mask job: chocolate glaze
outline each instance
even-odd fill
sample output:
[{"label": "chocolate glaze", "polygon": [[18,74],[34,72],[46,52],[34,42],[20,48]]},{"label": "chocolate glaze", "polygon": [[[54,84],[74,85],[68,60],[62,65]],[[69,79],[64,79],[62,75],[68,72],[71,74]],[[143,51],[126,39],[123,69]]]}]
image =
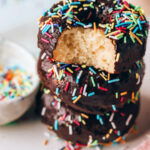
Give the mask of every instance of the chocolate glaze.
[{"label": "chocolate glaze", "polygon": [[[136,98],[136,94],[140,87],[141,86],[144,74],[145,66],[142,60],[140,63],[140,61],[133,65],[131,69],[127,72],[123,72],[120,74],[112,74],[110,75],[110,79],[109,81],[102,79],[104,78],[99,75],[101,74],[105,74],[107,79],[107,77],[108,73],[92,68],[95,70],[96,74],[95,74],[90,71],[89,72],[89,67],[83,68],[80,65],[73,68],[72,65],[67,66],[75,72],[71,75],[63,74],[65,75],[60,82],[54,74],[53,75],[48,77],[49,73],[48,70],[52,68],[52,67],[58,63],[54,62],[51,62],[48,57],[44,56],[46,57],[43,59],[39,59],[38,66],[38,70],[39,76],[42,82],[47,88],[51,90],[52,94],[53,94],[59,98],[64,102],[69,105],[73,108],[77,110],[82,111],[86,113],[95,114],[99,113],[103,114],[107,111],[112,111],[112,105],[115,105],[115,107],[122,107],[127,100],[132,98],[134,102]],[[85,86],[86,83],[87,85],[87,95],[85,95],[84,96],[84,92],[82,92],[82,96],[80,100],[76,103],[74,104],[72,99],[74,96],[72,96],[73,92],[76,87],[77,90],[75,96],[79,96],[80,94],[80,89]],[[83,72],[79,81],[79,83],[75,82],[77,81],[77,76],[81,71],[82,70]],[[121,80],[119,82],[109,83],[108,82],[114,80],[112,79],[117,79]],[[91,77],[93,77],[96,84],[94,88],[91,80]],[[65,91],[65,87],[69,81],[69,87],[67,91]],[[87,96],[91,92],[95,92],[95,95],[91,96]],[[97,87],[99,86],[108,90],[106,91],[102,90]],[[57,67],[58,73],[64,69]],[[56,88],[59,88],[59,94],[56,94]],[[80,67],[80,70],[76,71],[75,70]],[[116,97],[116,92],[118,92],[118,97]],[[66,73],[67,72],[69,71],[65,69]],[[134,93],[135,96],[133,96],[133,91]],[[123,93],[128,92],[125,94]],[[60,65],[63,66],[65,65]],[[138,78],[136,77],[139,76]]]},{"label": "chocolate glaze", "polygon": [[[147,36],[145,34],[145,30],[148,31],[148,25],[146,24],[142,24],[142,30],[138,30],[138,33],[145,35],[139,39],[144,43],[141,46],[137,40],[134,44],[130,38],[129,31],[128,29],[126,34],[127,38],[127,43],[128,44],[124,43],[124,38],[123,38],[119,40],[112,40],[113,43],[115,43],[116,51],[116,53],[120,53],[120,57],[118,62],[115,63],[115,73],[119,73],[123,71],[127,71],[132,65],[134,63],[138,60],[142,59],[145,53],[146,47]],[[115,10],[113,1],[107,0],[95,0],[97,1],[93,3],[94,7],[95,8],[88,7],[87,11],[83,9],[83,10],[76,15],[79,20],[83,23],[86,24],[96,22],[97,26],[97,28],[101,28],[98,25],[99,23],[104,24],[109,23],[109,19],[111,18],[115,18],[117,13],[113,14],[114,13],[110,14],[108,12],[109,8],[113,8]],[[58,27],[54,27],[54,32],[51,30],[46,31],[53,36],[50,39],[46,34],[42,34],[42,32],[39,28],[38,39],[38,47],[47,54],[51,58],[53,58],[53,52],[57,46],[57,43],[62,33],[60,32]],[[52,20],[53,24],[57,24],[57,25],[62,27],[62,32],[69,29],[66,27],[68,26],[72,28],[79,27],[79,25],[71,24],[71,25],[67,23],[67,19],[62,19],[62,17],[58,18],[52,18]],[[40,23],[42,23],[46,21],[46,20],[50,18],[48,15],[48,10],[42,18],[41,17]],[[63,2],[59,2],[58,4],[54,4],[50,10],[52,13],[58,5],[63,5]],[[49,41],[50,43],[48,44],[42,41],[41,38],[43,38]],[[104,6],[100,7],[98,7],[98,6],[104,2]],[[83,2],[81,4],[87,3],[86,4],[89,2]],[[76,9],[73,10],[76,11]],[[144,18],[146,21],[145,17]]]},{"label": "chocolate glaze", "polygon": [[[97,140],[98,142],[96,143],[105,143],[113,141],[117,139],[117,138],[126,134],[133,125],[138,114],[139,110],[140,103],[139,100],[135,103],[126,103],[124,107],[119,109],[115,112],[111,112],[108,113],[102,116],[98,116],[101,118],[101,122],[99,119],[97,115],[84,114],[89,117],[87,118],[81,116],[82,112],[77,111],[69,107],[67,104],[61,103],[61,107],[60,104],[56,103],[56,102],[51,94],[43,94],[40,103],[41,101],[41,107],[46,109],[45,113],[42,113],[42,121],[50,127],[52,127],[52,129],[59,137],[72,142],[74,143],[87,144],[89,140],[89,136],[91,136],[93,140]],[[72,129],[69,132],[69,127],[67,126],[71,126]],[[75,122],[75,119],[79,123],[78,126]],[[85,125],[81,122],[84,120],[86,123]],[[79,118],[79,117],[83,118],[80,121]],[[56,123],[56,119],[58,122],[57,126]],[[114,117],[111,116],[114,113]]]}]

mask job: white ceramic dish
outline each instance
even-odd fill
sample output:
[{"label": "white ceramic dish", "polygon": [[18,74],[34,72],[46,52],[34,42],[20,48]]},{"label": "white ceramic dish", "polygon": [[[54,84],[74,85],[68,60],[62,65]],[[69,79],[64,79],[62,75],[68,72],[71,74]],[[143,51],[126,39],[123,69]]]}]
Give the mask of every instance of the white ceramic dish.
[{"label": "white ceramic dish", "polygon": [[1,101],[0,104],[0,125],[2,125],[8,123],[17,119],[23,115],[30,107],[33,103],[36,94],[38,89],[39,81],[36,71],[36,61],[28,51],[20,46],[12,42],[2,39],[0,39],[0,64],[7,67],[8,66],[18,65],[20,66],[33,75],[33,85],[29,93],[25,95],[23,100],[20,99],[22,98],[17,98],[13,100],[9,100]]}]

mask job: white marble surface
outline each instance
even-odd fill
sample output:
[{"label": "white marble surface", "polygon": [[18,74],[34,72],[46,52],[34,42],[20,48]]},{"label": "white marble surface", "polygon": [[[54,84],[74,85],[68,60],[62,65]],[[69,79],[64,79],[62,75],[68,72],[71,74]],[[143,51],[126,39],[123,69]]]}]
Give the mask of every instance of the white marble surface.
[{"label": "white marble surface", "polygon": [[[32,54],[37,56],[39,51],[37,48],[37,19],[40,15],[44,8],[48,8],[51,4],[50,2],[54,2],[56,0],[45,0],[43,1],[37,0],[36,3],[30,3],[32,4],[26,3],[25,5],[19,4],[19,7],[14,6],[11,8],[4,9],[0,9],[0,18],[1,22],[0,27],[0,36],[4,37],[7,39],[11,40],[20,44],[27,48]],[[20,122],[13,126],[8,126],[0,127],[0,150],[59,150],[64,144],[63,142],[56,140],[52,135],[47,146],[43,146],[43,142],[47,137],[43,134],[48,131],[45,126],[37,119],[30,119],[32,120],[27,120]],[[109,147],[104,150],[131,150],[147,138],[148,138],[147,134],[150,127],[150,108],[149,110],[150,102],[150,91],[149,93],[150,87],[150,42],[148,47],[145,59],[147,65],[146,70],[146,74],[143,85],[141,91],[142,95],[142,99],[141,110],[137,123],[139,128],[139,135],[133,135],[129,140],[128,144],[119,145],[116,147]],[[13,13],[10,12],[13,10]]]}]

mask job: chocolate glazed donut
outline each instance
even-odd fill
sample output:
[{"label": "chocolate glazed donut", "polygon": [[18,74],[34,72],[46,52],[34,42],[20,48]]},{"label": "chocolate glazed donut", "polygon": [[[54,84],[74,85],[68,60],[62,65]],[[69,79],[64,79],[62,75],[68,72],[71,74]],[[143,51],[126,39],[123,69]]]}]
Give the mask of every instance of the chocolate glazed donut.
[{"label": "chocolate glazed donut", "polygon": [[47,11],[41,16],[39,25],[38,42],[38,47],[50,57],[56,61],[73,64],[85,64],[88,66],[92,66],[96,68],[104,70],[110,73],[119,73],[123,71],[127,71],[131,68],[132,64],[139,60],[141,60],[145,53],[148,30],[148,23],[140,7],[137,7],[131,4],[121,0],[117,1],[111,0],[96,0],[92,1],[86,0],[84,2],[80,1],[73,1],[71,3],[67,1],[62,1],[54,5]]},{"label": "chocolate glazed donut", "polygon": [[108,112],[107,114],[102,115],[96,114],[98,115],[93,115],[87,114],[74,110],[64,103],[60,103],[59,101],[55,100],[53,96],[50,94],[43,94],[40,102],[41,102],[42,111],[41,112],[42,117],[42,121],[52,129],[59,137],[71,142],[76,143],[89,145],[94,142],[96,146],[97,145],[101,143],[113,142],[117,142],[119,138],[120,140],[124,134],[126,134],[133,125],[138,114],[139,110],[140,103],[138,99],[135,104],[131,102],[131,100],[128,104],[127,102],[124,107],[112,112]]},{"label": "chocolate glazed donut", "polygon": [[65,64],[54,62],[48,57],[42,58],[40,57],[38,64],[38,70],[39,76],[42,82],[46,88],[50,89],[52,94],[53,94],[60,99],[65,103],[69,105],[76,110],[91,114],[102,114],[106,112],[106,111],[110,111],[114,110],[119,107],[122,107],[127,100],[131,99],[132,101],[136,101],[139,93],[137,92],[141,86],[144,74],[145,66],[143,61],[139,61],[134,64],[133,65],[130,70],[126,72],[122,72],[121,74],[110,74],[100,70],[98,70],[92,67],[88,67],[84,65],[83,66],[77,65]]}]

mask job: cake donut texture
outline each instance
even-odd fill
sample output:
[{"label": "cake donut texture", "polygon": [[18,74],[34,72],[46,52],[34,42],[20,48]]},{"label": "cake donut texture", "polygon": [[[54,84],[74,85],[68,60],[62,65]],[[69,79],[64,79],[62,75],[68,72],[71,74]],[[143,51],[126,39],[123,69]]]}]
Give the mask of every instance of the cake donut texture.
[{"label": "cake donut texture", "polygon": [[110,73],[118,73],[126,71],[131,68],[132,64],[136,62],[137,60],[141,60],[145,53],[146,48],[146,44],[148,32],[148,23],[145,17],[142,9],[138,5],[137,7],[125,1],[121,0],[74,0],[70,1],[64,0],[54,5],[40,17],[39,22],[38,47],[44,52],[43,55],[47,54],[56,61],[72,64],[84,64],[88,66],[92,66],[95,68],[104,70]]},{"label": "cake donut texture", "polygon": [[39,76],[44,86],[50,89],[51,93],[56,96],[60,99],[65,103],[69,105],[76,110],[91,114],[100,113],[102,114],[108,111],[116,110],[115,109],[124,105],[128,99],[132,99],[134,102],[137,98],[139,93],[138,91],[142,83],[145,67],[143,61],[138,61],[134,64],[132,66],[130,70],[126,72],[123,72],[119,74],[110,74],[106,72],[96,69],[92,67],[88,67],[84,65],[77,65],[67,64],[55,62],[48,57],[42,58],[40,57],[38,64],[38,70]]},{"label": "cake donut texture", "polygon": [[66,140],[66,141],[70,141],[74,143],[84,144],[88,146],[92,146],[92,142],[94,145],[98,145],[102,143],[107,143],[113,141],[113,142],[117,142],[118,140],[123,138],[122,136],[127,133],[134,123],[139,111],[139,100],[138,100],[134,103],[130,102],[125,104],[126,105],[122,108],[116,110],[116,111],[105,113],[107,114],[101,115],[98,114],[94,115],[86,114],[79,111],[74,110],[64,103],[54,99],[56,98],[50,94],[46,94],[46,93],[42,95],[41,101],[41,105],[42,109],[41,114],[43,122],[47,125],[60,137]]}]

